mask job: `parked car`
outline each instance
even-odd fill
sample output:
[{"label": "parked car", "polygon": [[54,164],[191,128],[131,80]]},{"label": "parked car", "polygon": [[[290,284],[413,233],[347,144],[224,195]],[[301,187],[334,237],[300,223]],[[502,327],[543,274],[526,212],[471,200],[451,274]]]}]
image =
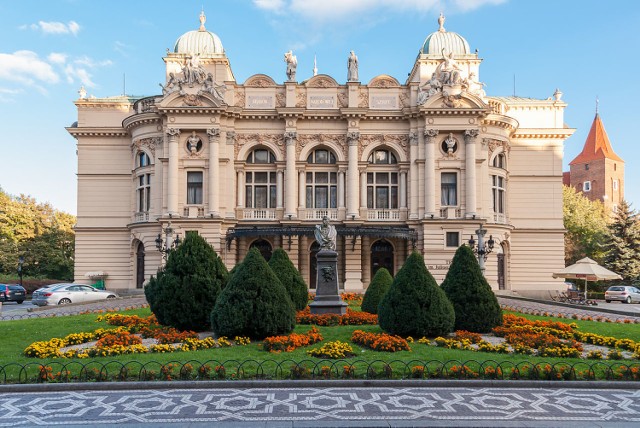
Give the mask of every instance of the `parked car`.
[{"label": "parked car", "polygon": [[605,301],[609,303],[614,300],[619,301],[626,303],[636,303],[640,302],[640,291],[638,288],[631,286],[610,286],[605,292]]},{"label": "parked car", "polygon": [[26,298],[26,290],[22,286],[15,284],[0,284],[0,301],[4,302],[13,301],[17,302],[18,304],[22,304]]},{"label": "parked car", "polygon": [[77,303],[90,302],[115,298],[118,296],[114,293],[109,291],[99,290],[91,286],[80,284],[66,284],[62,283],[51,287],[36,290],[32,296],[32,303],[37,306],[56,305],[62,305],[72,303]]}]

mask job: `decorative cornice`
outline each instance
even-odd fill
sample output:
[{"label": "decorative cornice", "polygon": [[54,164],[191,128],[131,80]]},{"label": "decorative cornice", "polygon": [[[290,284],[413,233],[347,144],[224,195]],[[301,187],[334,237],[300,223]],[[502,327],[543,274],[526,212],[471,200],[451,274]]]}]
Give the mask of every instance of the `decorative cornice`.
[{"label": "decorative cornice", "polygon": [[77,128],[69,127],[65,129],[73,136],[77,138],[78,137],[125,137],[130,135],[125,129],[121,128],[89,128],[91,127],[83,128]]},{"label": "decorative cornice", "polygon": [[155,156],[155,152],[156,148],[162,144],[163,138],[164,137],[159,136],[151,137],[138,139],[133,141],[131,145],[131,149],[132,153],[133,153],[144,148],[148,149],[151,153],[154,158]]}]

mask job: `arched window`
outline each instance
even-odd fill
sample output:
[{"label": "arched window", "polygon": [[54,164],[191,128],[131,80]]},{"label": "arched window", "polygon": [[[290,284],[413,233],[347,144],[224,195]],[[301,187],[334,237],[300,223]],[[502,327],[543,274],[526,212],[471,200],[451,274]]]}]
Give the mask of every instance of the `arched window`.
[{"label": "arched window", "polygon": [[394,275],[394,249],[390,242],[384,240],[379,240],[373,243],[370,254],[371,260],[371,277],[374,277],[378,269],[383,267],[387,269],[391,275]]},{"label": "arched window", "polygon": [[271,257],[272,253],[272,248],[273,248],[270,242],[266,240],[262,239],[255,240],[257,241],[252,242],[249,248],[257,248],[260,252],[263,257],[266,261],[269,261]]},{"label": "arched window", "polygon": [[142,151],[140,151],[137,156],[136,167],[143,167],[151,165],[150,158],[146,152]]},{"label": "arched window", "polygon": [[375,150],[369,155],[368,160],[368,164],[397,164],[397,159],[394,153],[388,150]]},{"label": "arched window", "polygon": [[333,209],[337,208],[337,171],[335,167],[327,167],[332,164],[336,164],[336,157],[332,152],[326,149],[317,149],[310,154],[307,159],[308,165],[306,173],[306,208],[324,209],[328,208]]},{"label": "arched window", "polygon": [[504,153],[498,153],[494,158],[492,162],[492,167],[501,168],[501,169],[505,169],[506,164],[505,160],[505,156]]},{"label": "arched window", "polygon": [[247,158],[247,170],[245,173],[245,204],[246,208],[276,208],[277,200],[277,195],[276,172],[275,167],[276,157],[270,150],[261,148],[251,151]]}]

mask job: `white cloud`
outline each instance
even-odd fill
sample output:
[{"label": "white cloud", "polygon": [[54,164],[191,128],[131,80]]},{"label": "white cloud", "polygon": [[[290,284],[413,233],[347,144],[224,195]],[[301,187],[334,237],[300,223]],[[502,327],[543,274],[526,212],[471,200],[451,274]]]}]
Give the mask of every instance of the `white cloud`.
[{"label": "white cloud", "polygon": [[68,83],[73,83],[77,80],[81,82],[81,84],[88,88],[93,88],[97,85],[92,81],[92,75],[84,68],[78,68],[71,64],[67,64],[64,70]]},{"label": "white cloud", "polygon": [[0,81],[6,81],[28,86],[34,86],[42,90],[40,84],[53,84],[58,83],[59,77],[51,65],[39,57],[37,53],[26,50],[22,50],[11,53],[0,53]]},{"label": "white cloud", "polygon": [[96,61],[92,59],[87,56],[83,56],[73,61],[74,63],[79,65],[83,65],[90,68],[109,66],[113,64],[111,60],[108,60]]},{"label": "white cloud", "polygon": [[67,54],[62,53],[58,53],[52,52],[54,53],[50,53],[47,57],[47,59],[50,63],[59,64],[63,64],[65,63],[67,58]]},{"label": "white cloud", "polygon": [[[81,27],[78,23],[74,21],[70,21],[66,24],[62,22],[50,21],[52,22],[40,21],[36,24],[31,24],[29,27],[33,30],[37,30],[41,31],[46,34],[71,34],[75,36],[77,35],[81,28]],[[25,26],[21,26],[20,29],[25,28]]]},{"label": "white cloud", "polygon": [[469,11],[488,4],[499,4],[509,0],[453,0],[449,2],[442,0],[324,0],[320,1],[300,0],[253,0],[255,6],[264,10],[280,13],[290,12],[313,21],[324,21],[330,19],[339,19],[366,14],[375,14],[399,11],[419,12],[456,10],[461,11]]}]

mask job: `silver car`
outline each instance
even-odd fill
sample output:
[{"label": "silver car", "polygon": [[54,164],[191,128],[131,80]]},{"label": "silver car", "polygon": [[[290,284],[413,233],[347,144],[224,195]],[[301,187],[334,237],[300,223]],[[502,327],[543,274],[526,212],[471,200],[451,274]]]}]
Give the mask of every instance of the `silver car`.
[{"label": "silver car", "polygon": [[62,305],[72,303],[77,303],[90,302],[115,298],[118,296],[115,293],[97,289],[91,286],[80,284],[60,284],[50,287],[36,290],[32,296],[32,304],[39,306],[54,305]]},{"label": "silver car", "polygon": [[606,290],[605,295],[605,301],[609,303],[614,300],[619,301],[626,303],[636,303],[640,302],[640,291],[638,288],[631,286],[611,286]]}]

